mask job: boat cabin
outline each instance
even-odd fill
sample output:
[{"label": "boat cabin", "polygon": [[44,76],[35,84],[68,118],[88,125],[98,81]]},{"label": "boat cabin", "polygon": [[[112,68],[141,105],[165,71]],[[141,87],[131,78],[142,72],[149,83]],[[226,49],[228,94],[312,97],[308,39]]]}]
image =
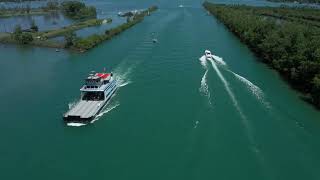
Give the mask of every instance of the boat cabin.
[{"label": "boat cabin", "polygon": [[81,99],[84,100],[88,100],[99,101],[104,100],[104,92],[108,87],[110,81],[113,74],[111,73],[91,73],[85,80],[85,85],[80,89],[81,93]]}]

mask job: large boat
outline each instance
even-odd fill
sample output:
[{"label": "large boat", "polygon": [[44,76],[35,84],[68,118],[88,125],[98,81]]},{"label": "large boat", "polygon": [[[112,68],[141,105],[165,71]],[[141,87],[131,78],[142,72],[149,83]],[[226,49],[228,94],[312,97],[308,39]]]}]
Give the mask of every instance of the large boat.
[{"label": "large boat", "polygon": [[97,73],[93,72],[85,79],[85,83],[80,90],[81,92],[81,99],[68,111],[63,115],[63,119],[67,122],[77,122],[84,123],[89,122],[94,119],[97,115],[107,103],[115,92],[117,88],[117,84],[115,79],[112,73]]}]

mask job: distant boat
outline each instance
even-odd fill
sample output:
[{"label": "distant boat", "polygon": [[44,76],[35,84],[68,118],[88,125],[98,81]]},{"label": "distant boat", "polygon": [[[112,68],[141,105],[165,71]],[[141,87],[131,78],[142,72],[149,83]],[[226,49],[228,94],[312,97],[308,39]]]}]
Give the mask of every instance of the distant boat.
[{"label": "distant boat", "polygon": [[184,6],[183,5],[179,5],[179,8],[183,8]]},{"label": "distant boat", "polygon": [[102,22],[102,24],[104,24],[108,22],[107,19],[104,19]]},{"label": "distant boat", "polygon": [[210,59],[208,60],[212,59],[212,56],[211,51],[207,50],[205,50],[205,55],[206,59]]},{"label": "distant boat", "polygon": [[159,41],[155,38],[151,40],[154,42],[152,43],[157,43]]},{"label": "distant boat", "polygon": [[60,50],[58,49],[54,50],[57,52],[60,52]]}]

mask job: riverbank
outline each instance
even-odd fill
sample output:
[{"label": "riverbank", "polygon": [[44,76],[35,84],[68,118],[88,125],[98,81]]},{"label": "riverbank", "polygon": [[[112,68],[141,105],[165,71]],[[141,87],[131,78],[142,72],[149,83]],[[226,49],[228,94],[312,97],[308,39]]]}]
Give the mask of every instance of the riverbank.
[{"label": "riverbank", "polygon": [[[305,94],[304,98],[319,108],[320,104],[320,29],[317,27],[319,22],[320,12],[311,9],[287,8],[270,8],[229,5],[220,5],[204,2],[203,7],[218,18],[233,33],[253,50],[257,56],[261,57],[263,61],[282,74],[289,82],[292,86]],[[278,18],[280,13],[282,18]]]}]

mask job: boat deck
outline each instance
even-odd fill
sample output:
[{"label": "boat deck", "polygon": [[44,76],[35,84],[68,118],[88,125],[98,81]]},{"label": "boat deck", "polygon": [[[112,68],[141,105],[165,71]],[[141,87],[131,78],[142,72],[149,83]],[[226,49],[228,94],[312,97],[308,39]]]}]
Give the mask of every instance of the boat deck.
[{"label": "boat deck", "polygon": [[100,107],[104,105],[104,101],[88,101],[80,100],[76,105],[67,112],[64,116],[66,118],[70,118],[74,117],[75,118],[86,119],[90,119],[94,117],[102,107]]}]

